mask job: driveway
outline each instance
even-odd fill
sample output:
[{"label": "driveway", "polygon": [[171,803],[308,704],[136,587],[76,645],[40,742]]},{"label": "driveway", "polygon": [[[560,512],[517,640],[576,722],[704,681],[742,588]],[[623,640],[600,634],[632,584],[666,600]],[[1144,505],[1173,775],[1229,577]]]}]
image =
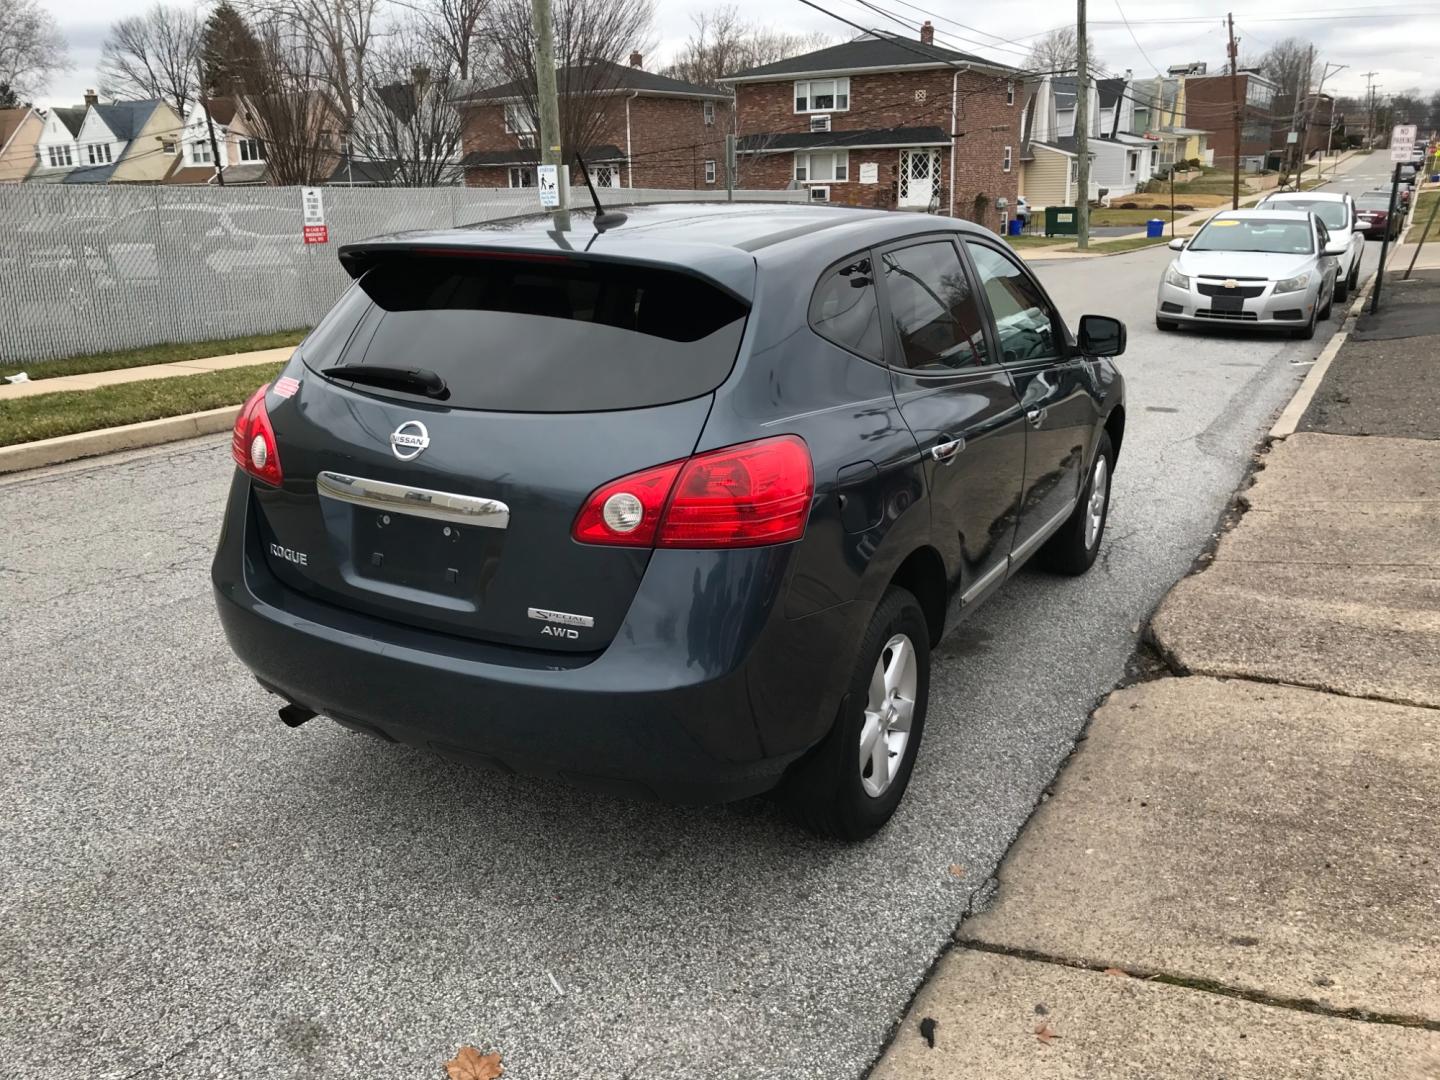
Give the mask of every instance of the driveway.
[{"label": "driveway", "polygon": [[1035,264],[1072,322],[1084,311],[1111,313],[1129,321],[1129,421],[1102,558],[1083,580],[1024,572],[939,649],[925,746],[905,806],[873,842],[849,848],[799,834],[764,800],[703,810],[616,801],[527,779],[482,774],[317,721],[290,731],[274,720],[275,704],[231,657],[213,615],[207,571],[231,470],[226,437],[0,480],[0,801],[0,1058],[27,1080],[91,1077],[411,1080],[437,1076],[460,1043],[502,1052],[508,1078],[831,1079],[862,1076],[923,976],[1069,752],[1089,710],[1122,674],[1144,617],[1207,542],[1257,440],[1334,327],[1308,342],[1220,333],[1160,335],[1153,328],[1154,285],[1171,253],[1153,249],[1096,261]]}]

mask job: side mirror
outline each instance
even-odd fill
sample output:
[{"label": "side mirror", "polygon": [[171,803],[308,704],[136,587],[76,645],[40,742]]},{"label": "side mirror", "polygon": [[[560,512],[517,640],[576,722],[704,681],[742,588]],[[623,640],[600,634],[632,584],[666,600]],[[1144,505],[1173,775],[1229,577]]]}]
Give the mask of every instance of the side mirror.
[{"label": "side mirror", "polygon": [[1332,239],[1324,246],[1324,252],[1326,255],[1337,256],[1345,254],[1349,247],[1349,238],[1342,239]]},{"label": "side mirror", "polygon": [[1177,237],[1169,241],[1167,246],[1172,250],[1180,251],[1184,249],[1188,242],[1187,238],[1181,238]]},{"label": "side mirror", "polygon": [[1127,341],[1127,332],[1125,324],[1120,320],[1105,316],[1086,314],[1080,320],[1078,341],[1079,347],[1083,354],[1100,357],[1114,357],[1124,353]]}]

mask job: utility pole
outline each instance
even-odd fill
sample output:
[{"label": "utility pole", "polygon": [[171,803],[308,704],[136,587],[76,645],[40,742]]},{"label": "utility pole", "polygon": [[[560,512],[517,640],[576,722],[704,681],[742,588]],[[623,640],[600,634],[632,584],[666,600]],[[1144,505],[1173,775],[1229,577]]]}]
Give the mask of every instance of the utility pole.
[{"label": "utility pole", "polygon": [[1230,65],[1232,100],[1233,168],[1232,189],[1232,209],[1239,209],[1241,126],[1241,103],[1239,94],[1238,71],[1238,49],[1234,33],[1233,14],[1227,14],[1228,46],[1228,54]]},{"label": "utility pole", "polygon": [[1077,216],[1077,250],[1086,250],[1089,245],[1089,212],[1088,197],[1090,170],[1088,151],[1088,130],[1089,110],[1086,0],[1077,0],[1077,64],[1075,129],[1078,193],[1076,208]]},{"label": "utility pole", "polygon": [[726,133],[724,147],[724,161],[727,201],[733,201],[736,182],[737,144],[737,136],[733,133]]},{"label": "utility pole", "polygon": [[[1349,65],[1333,64],[1327,61],[1322,68],[1322,73],[1313,96],[1310,101],[1301,141],[1300,171],[1297,177],[1297,188],[1302,180],[1308,153],[1308,147],[1310,132],[1323,90],[1324,83],[1331,75],[1345,69]],[[1317,180],[1323,179],[1323,155],[1317,167]],[[1328,114],[1328,126],[1333,133],[1333,102]]]},{"label": "utility pole", "polygon": [[1366,105],[1367,111],[1366,134],[1366,148],[1369,149],[1373,147],[1374,97],[1373,92],[1373,79],[1379,72],[1373,71],[1363,73],[1367,83]]},{"label": "utility pole", "polygon": [[550,0],[531,0],[536,33],[535,64],[537,79],[537,98],[540,132],[540,160],[542,164],[556,166],[558,205],[553,211],[554,228],[559,232],[570,231],[571,225],[568,203],[568,165],[564,160],[561,139],[553,37],[553,23]]}]

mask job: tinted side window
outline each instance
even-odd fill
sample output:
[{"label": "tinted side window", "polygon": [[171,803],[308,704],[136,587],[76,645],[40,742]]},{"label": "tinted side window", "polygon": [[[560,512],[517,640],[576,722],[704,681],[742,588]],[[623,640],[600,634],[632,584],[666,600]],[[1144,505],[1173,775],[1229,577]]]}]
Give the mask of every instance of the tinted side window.
[{"label": "tinted side window", "polygon": [[880,319],[870,257],[861,256],[826,274],[819,284],[812,299],[809,316],[812,328],[823,337],[844,348],[876,361],[883,360]]},{"label": "tinted side window", "polygon": [[982,321],[973,287],[960,262],[957,250],[949,241],[938,241],[887,252],[882,257],[886,295],[895,334],[900,346],[901,364],[908,369],[941,373],[987,362]]},{"label": "tinted side window", "polygon": [[1025,270],[1000,253],[987,246],[967,242],[967,248],[975,264],[980,283],[986,293],[995,322],[999,344],[1004,362],[1058,358],[1063,350],[1064,331],[1053,317],[1037,285]]}]

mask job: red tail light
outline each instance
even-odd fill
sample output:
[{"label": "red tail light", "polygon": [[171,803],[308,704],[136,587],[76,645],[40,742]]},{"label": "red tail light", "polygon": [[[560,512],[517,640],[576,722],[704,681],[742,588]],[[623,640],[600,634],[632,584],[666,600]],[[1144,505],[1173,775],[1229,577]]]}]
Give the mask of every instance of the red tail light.
[{"label": "red tail light", "polygon": [[269,484],[279,486],[283,478],[274,431],[265,406],[265,399],[269,383],[263,385],[248,399],[237,417],[232,435],[232,456],[238,466],[248,474]]},{"label": "red tail light", "polygon": [[794,541],[804,534],[814,488],[812,463],[805,443],[795,436],[781,436],[709,452],[627,476],[602,486],[590,495],[575,521],[573,538],[584,543],[677,548],[720,548],[756,546]]}]

